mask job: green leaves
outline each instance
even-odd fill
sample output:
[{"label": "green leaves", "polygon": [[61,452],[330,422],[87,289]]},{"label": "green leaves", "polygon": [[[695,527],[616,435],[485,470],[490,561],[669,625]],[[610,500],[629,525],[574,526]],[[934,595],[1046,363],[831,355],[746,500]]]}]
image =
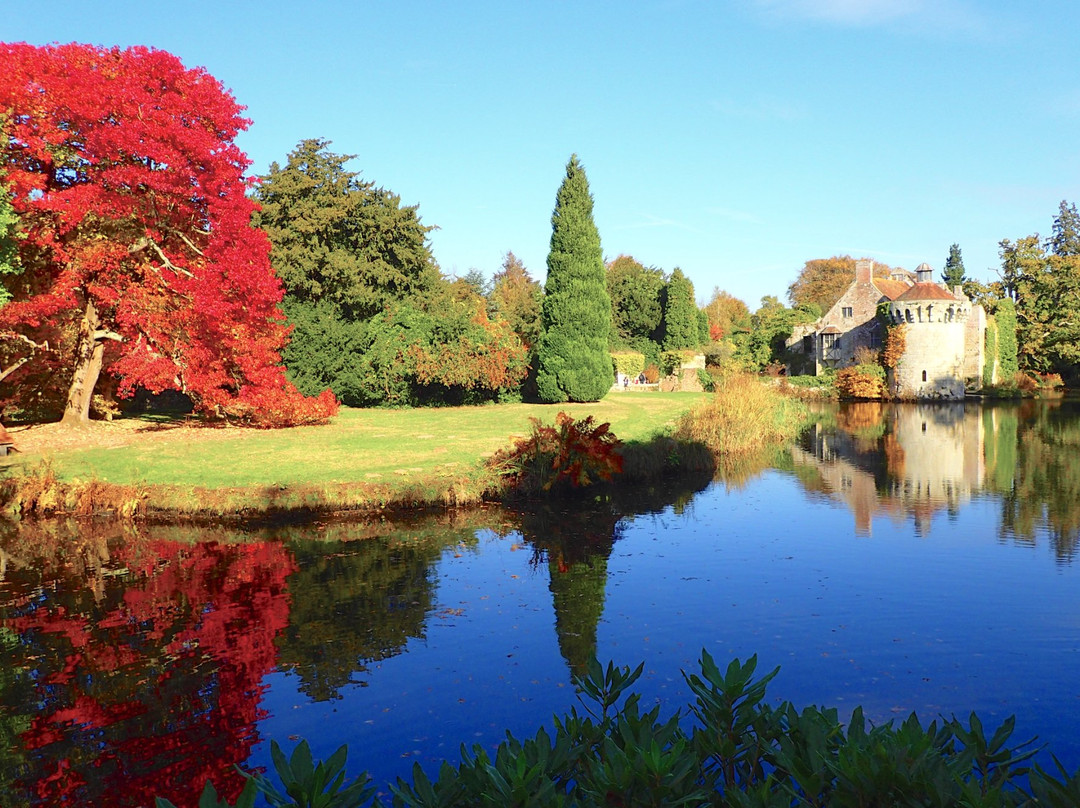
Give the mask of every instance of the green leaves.
[{"label": "green leaves", "polygon": [[[1027,764],[1037,750],[1008,746],[1016,723],[1010,717],[987,738],[982,722],[972,713],[966,726],[956,719],[922,725],[914,713],[900,724],[872,725],[857,707],[844,730],[836,710],[809,706],[800,712],[787,701],[774,708],[765,703],[767,685],[778,675],[778,667],[759,679],[756,657],[731,661],[723,671],[703,649],[697,673],[683,675],[696,699],[689,710],[696,723],[688,735],[681,711],[661,720],[659,706],[642,713],[639,696],[631,690],[645,669],[591,661],[575,682],[586,716],[574,710],[554,720],[554,734],[541,728],[534,737],[520,742],[509,733],[492,755],[480,745],[462,749],[458,767],[443,763],[434,781],[416,763],[410,784],[401,779],[390,787],[394,808],[452,808],[465,805],[487,808],[560,808],[564,806],[732,806],[736,808],[868,808],[902,806],[925,808],[1017,808],[1024,806],[1074,807],[1080,804],[1080,771],[1070,775],[1055,757],[1059,777]],[[253,808],[254,784],[273,808],[358,808],[365,805],[381,806],[365,773],[348,785],[344,781],[345,746],[324,762],[315,763],[305,741],[288,758],[272,743],[272,759],[286,793],[278,792],[261,774],[252,774],[235,808]],[[208,784],[198,808],[232,808]],[[157,808],[175,808],[167,800],[157,799]]]},{"label": "green leaves", "polygon": [[[230,803],[226,800],[219,798],[218,794],[211,782],[207,781],[205,785],[198,804],[198,808],[254,808],[255,800],[258,790],[254,782],[249,780],[235,803]],[[155,808],[177,808],[171,801],[158,797],[155,801]]]},{"label": "green leaves", "polygon": [[307,741],[301,741],[287,760],[278,743],[271,741],[271,754],[277,774],[285,790],[284,794],[277,790],[263,774],[242,772],[266,798],[272,808],[355,808],[368,802],[375,793],[366,771],[346,785],[344,769],[347,756],[347,745],[343,745],[325,762],[314,763]]}]

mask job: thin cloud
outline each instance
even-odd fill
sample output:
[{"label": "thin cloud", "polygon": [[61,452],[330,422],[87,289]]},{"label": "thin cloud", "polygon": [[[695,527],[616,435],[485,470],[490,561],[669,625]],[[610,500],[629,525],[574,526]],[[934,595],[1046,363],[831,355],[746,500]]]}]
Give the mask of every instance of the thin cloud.
[{"label": "thin cloud", "polygon": [[756,4],[774,17],[810,19],[847,26],[873,26],[921,13],[926,6],[921,0],[755,0]]},{"label": "thin cloud", "polygon": [[975,39],[992,39],[1003,30],[1014,30],[1019,20],[993,20],[987,10],[975,8],[969,0],[752,0],[753,5],[764,12],[769,17],[777,21],[804,20],[842,27],[857,28],[892,27],[930,36],[963,35]]}]

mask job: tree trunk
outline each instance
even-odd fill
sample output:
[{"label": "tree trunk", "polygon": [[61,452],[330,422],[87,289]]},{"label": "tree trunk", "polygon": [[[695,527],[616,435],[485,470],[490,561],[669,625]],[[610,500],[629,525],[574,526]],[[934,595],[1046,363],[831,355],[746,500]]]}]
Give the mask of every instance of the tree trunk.
[{"label": "tree trunk", "polygon": [[104,344],[96,336],[100,322],[96,308],[92,301],[88,301],[80,327],[74,372],[68,395],[64,413],[61,423],[70,426],[85,426],[89,421],[89,411],[93,392],[100,374],[103,358]]}]

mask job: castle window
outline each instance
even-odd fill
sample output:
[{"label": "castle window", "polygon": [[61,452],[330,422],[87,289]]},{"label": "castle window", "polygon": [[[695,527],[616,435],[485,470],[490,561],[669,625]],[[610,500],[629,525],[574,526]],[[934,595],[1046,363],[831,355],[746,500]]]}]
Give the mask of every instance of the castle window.
[{"label": "castle window", "polygon": [[849,319],[853,317],[853,307],[842,307],[842,315],[845,319]]},{"label": "castle window", "polygon": [[839,350],[840,346],[840,335],[833,333],[822,334],[822,352],[825,357],[829,357]]},{"label": "castle window", "polygon": [[922,381],[925,382],[927,381],[927,371],[923,369],[922,374]]},{"label": "castle window", "polygon": [[914,318],[910,309],[906,309],[905,312],[906,320],[909,324],[914,322]]}]

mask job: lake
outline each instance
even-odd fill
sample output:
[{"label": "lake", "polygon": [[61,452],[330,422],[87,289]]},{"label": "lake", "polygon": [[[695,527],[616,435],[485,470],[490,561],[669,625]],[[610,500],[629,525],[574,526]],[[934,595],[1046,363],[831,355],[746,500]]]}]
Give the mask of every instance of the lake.
[{"label": "lake", "polygon": [[571,677],[593,655],[625,665],[646,664],[637,691],[673,712],[689,701],[680,670],[693,670],[703,647],[721,663],[758,654],[760,673],[780,665],[770,698],[865,710],[873,720],[978,714],[988,726],[1017,715],[1016,743],[1037,735],[1072,771],[1080,767],[1080,454],[1080,406],[1070,400],[1016,404],[853,405],[822,407],[817,424],[796,445],[713,478],[679,478],[655,487],[618,491],[610,502],[522,511],[494,508],[366,522],[337,522],[259,531],[58,521],[0,526],[0,790],[3,805],[152,805],[155,794],[192,806],[207,776],[230,794],[240,782],[231,765],[268,766],[270,738],[288,750],[303,737],[321,757],[348,742],[350,774],[368,769],[380,784],[458,756],[461,743],[496,746],[508,729],[521,737],[577,703]]}]

